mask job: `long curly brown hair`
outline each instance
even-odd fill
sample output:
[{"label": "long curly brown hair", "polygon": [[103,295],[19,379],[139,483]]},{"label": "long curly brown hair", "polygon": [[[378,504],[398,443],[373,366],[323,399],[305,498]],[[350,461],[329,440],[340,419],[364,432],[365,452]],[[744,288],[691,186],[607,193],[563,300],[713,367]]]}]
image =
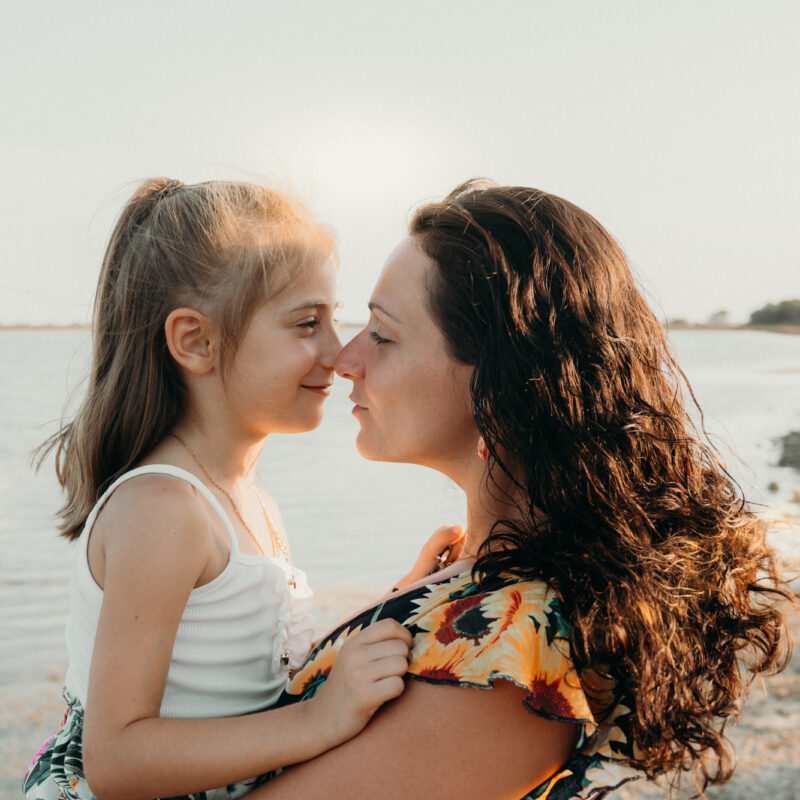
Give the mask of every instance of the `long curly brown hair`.
[{"label": "long curly brown hair", "polygon": [[456,360],[474,366],[471,388],[475,421],[489,449],[490,479],[499,487],[498,470],[526,498],[514,519],[498,520],[475,565],[478,577],[502,570],[550,582],[559,593],[572,621],[571,649],[578,674],[597,673],[616,685],[614,704],[627,692],[635,698],[631,733],[641,755],[639,766],[650,776],[698,768],[703,787],[729,779],[735,761],[723,734],[753,675],[782,667],[790,652],[781,600],[789,597],[775,557],[765,540],[766,524],[753,514],[705,435],[688,417],[683,390],[694,398],[661,326],[638,289],[619,245],[590,214],[560,198],[532,188],[499,186],[474,180],[456,188],[445,200],[418,208],[409,229],[437,265],[429,292],[430,306]]}]

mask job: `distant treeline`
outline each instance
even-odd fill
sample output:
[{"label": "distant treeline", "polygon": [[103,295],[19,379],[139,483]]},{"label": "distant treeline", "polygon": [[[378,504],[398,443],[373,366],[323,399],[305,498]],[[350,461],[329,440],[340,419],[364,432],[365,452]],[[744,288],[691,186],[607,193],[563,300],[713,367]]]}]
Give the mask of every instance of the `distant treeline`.
[{"label": "distant treeline", "polygon": [[800,299],[782,301],[776,304],[770,303],[763,307],[751,313],[749,320],[749,324],[754,325],[800,325]]}]

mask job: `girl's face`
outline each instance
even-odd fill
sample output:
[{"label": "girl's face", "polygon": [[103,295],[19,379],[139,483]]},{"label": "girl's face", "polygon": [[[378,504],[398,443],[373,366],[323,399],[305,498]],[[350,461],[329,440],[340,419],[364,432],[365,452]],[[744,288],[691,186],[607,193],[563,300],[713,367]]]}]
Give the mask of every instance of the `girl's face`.
[{"label": "girl's face", "polygon": [[368,325],[340,351],[336,364],[337,373],[353,382],[353,413],[361,425],[356,447],[368,459],[414,463],[435,468],[452,477],[462,459],[475,453],[478,434],[472,415],[469,385],[473,367],[458,363],[448,354],[443,336],[428,310],[427,288],[431,271],[437,267],[423,252],[412,238],[407,238],[394,250],[383,269],[369,304],[371,313]]},{"label": "girl's face", "polygon": [[334,263],[326,263],[297,277],[288,288],[269,300],[254,313],[236,352],[225,380],[225,391],[230,407],[243,425],[260,436],[275,432],[284,433],[308,431],[320,424],[322,417],[322,407],[334,378],[334,362],[341,345],[335,325],[337,271]]}]

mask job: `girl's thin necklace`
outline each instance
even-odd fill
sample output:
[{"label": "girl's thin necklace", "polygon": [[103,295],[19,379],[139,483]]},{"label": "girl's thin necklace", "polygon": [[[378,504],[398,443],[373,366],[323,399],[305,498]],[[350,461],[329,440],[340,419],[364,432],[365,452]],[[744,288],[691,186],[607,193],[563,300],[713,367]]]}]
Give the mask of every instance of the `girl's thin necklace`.
[{"label": "girl's thin necklace", "polygon": [[[230,493],[219,484],[212,476],[189,445],[176,433],[170,431],[169,435],[176,439],[190,455],[202,471],[209,482],[227,498],[236,516],[250,537],[260,555],[265,555],[263,548],[251,529],[245,521],[236,503]],[[259,504],[269,533],[274,557],[280,555],[289,565],[290,555],[286,544],[275,529],[257,492],[256,497]],[[294,578],[288,582],[293,586]]]}]

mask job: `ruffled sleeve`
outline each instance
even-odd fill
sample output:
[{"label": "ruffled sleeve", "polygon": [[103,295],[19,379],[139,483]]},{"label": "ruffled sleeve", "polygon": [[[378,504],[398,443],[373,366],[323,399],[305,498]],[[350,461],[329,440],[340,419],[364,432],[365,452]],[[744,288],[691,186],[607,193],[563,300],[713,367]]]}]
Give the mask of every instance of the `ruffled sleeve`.
[{"label": "ruffled sleeve", "polygon": [[525,703],[529,710],[548,719],[584,723],[587,735],[595,733],[597,725],[570,659],[568,641],[569,629],[561,614],[560,600],[540,582],[519,582],[501,586],[491,591],[480,591],[470,582],[458,593],[451,585],[445,602],[438,603],[429,595],[428,600],[408,622],[415,634],[409,669],[410,674],[422,681],[488,688],[498,679],[507,680],[528,691]]}]

